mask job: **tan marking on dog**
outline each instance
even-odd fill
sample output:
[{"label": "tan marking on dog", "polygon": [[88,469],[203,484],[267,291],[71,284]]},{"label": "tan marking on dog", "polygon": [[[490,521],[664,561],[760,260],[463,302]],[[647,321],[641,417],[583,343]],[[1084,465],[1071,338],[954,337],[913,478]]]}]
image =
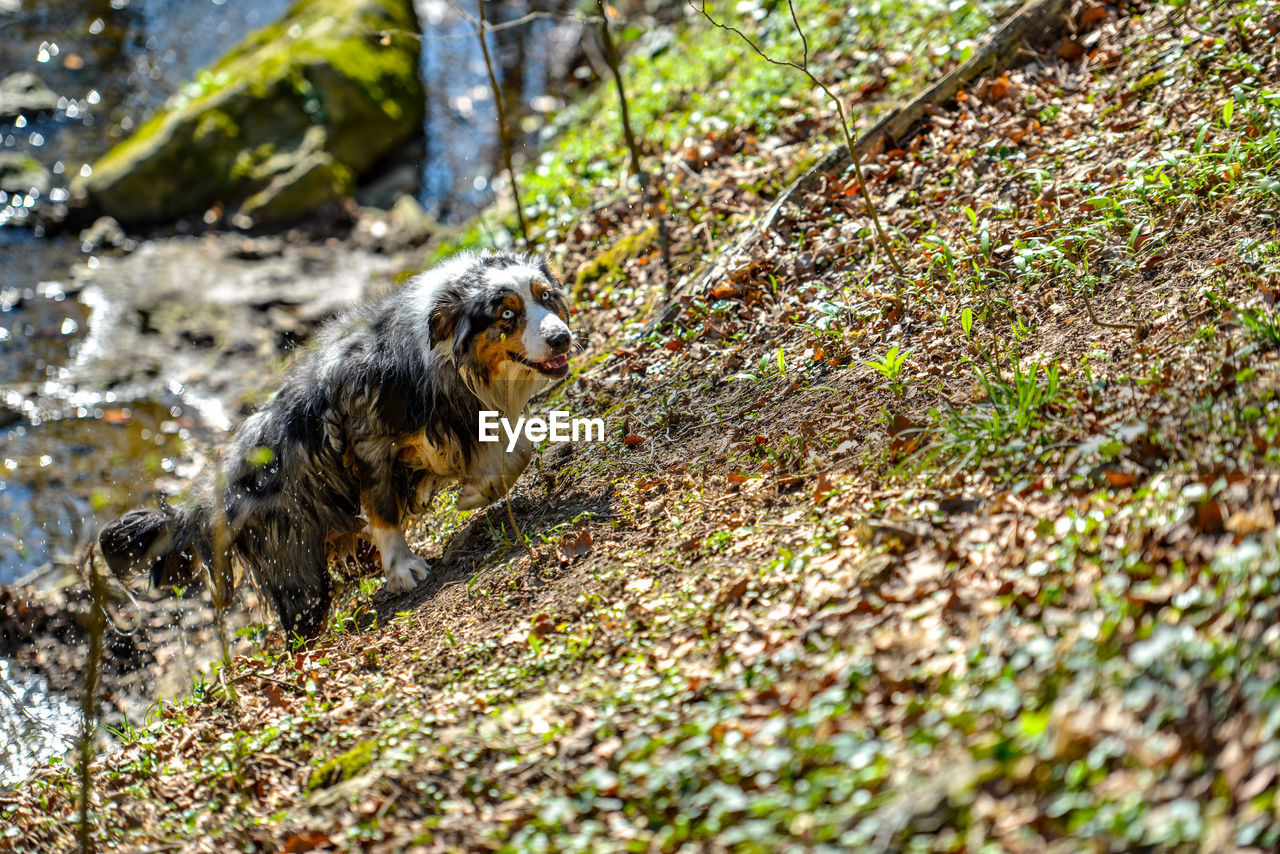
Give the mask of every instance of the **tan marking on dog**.
[{"label": "tan marking on dog", "polygon": [[463,457],[455,442],[448,442],[441,446],[428,440],[424,431],[420,431],[397,443],[396,460],[414,470],[426,471],[443,478],[461,478],[464,462]]},{"label": "tan marking on dog", "polygon": [[[534,301],[547,306],[563,321],[567,324],[569,317],[567,301],[562,294],[554,289],[552,285],[543,279],[538,278],[531,281],[531,289]],[[551,299],[549,303],[544,302],[545,294],[551,290]]]},{"label": "tan marking on dog", "polygon": [[382,530],[393,529],[400,531],[398,525],[390,521],[382,519],[371,506],[371,502],[362,502],[362,506],[372,532],[377,532]]},{"label": "tan marking on dog", "polygon": [[495,381],[504,361],[508,359],[507,351],[511,349],[522,354],[523,349],[518,336],[505,335],[495,327],[491,327],[476,340],[475,348],[476,362],[480,367],[486,382],[491,383]]}]

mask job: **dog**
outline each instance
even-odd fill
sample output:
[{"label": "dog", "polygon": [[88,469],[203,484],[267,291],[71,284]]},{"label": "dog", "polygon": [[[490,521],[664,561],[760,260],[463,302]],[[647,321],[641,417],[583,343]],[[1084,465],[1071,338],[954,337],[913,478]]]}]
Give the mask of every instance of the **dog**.
[{"label": "dog", "polygon": [[380,556],[388,590],[407,592],[430,574],[427,562],[410,549],[403,532],[408,519],[425,511],[441,488],[460,482],[459,509],[481,508],[505,495],[529,463],[533,445],[522,435],[515,446],[479,442],[479,411],[495,411],[515,422],[535,393],[567,374],[572,344],[567,293],[542,258],[505,252],[459,255],[382,299],[352,309],[327,325],[267,405],[238,425],[224,449],[219,476],[182,505],[130,511],[102,528],[98,545],[112,572],[123,579],[147,571],[156,587],[197,582],[200,567],[244,565],[269,597],[286,634],[312,640],[324,629],[332,594],[328,560],[366,530]]}]

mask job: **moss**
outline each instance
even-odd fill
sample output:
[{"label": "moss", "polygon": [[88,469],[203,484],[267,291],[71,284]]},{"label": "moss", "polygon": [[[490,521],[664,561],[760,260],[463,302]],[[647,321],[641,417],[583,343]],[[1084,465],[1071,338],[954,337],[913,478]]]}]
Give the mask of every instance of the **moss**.
[{"label": "moss", "polygon": [[652,224],[640,231],[623,237],[609,249],[601,253],[578,270],[575,280],[576,286],[580,288],[587,283],[598,280],[609,273],[618,270],[624,262],[639,255],[654,243],[658,235],[658,225]]},{"label": "moss", "polygon": [[[409,0],[298,0],[282,19],[253,33],[212,66],[196,76],[161,112],[95,164],[89,178],[76,182],[107,213],[126,223],[157,222],[201,212],[216,202],[249,215],[267,210],[263,200],[281,193],[280,175],[293,174],[308,184],[289,195],[288,209],[305,216],[298,203],[309,200],[321,204],[350,191],[356,177],[418,129],[424,103],[417,75],[416,19]],[[330,162],[315,161],[312,130],[323,129],[322,147]]]},{"label": "moss", "polygon": [[376,760],[378,755],[377,743],[373,741],[364,741],[356,744],[353,748],[313,769],[309,777],[306,788],[307,792],[329,787],[353,778],[359,774]]},{"label": "moss", "polygon": [[238,179],[256,177],[260,175],[262,169],[270,164],[276,152],[276,145],[270,142],[266,142],[252,150],[245,149],[239,152],[231,172],[232,177]]},{"label": "moss", "polygon": [[226,112],[219,110],[210,110],[200,117],[193,135],[193,141],[197,143],[204,143],[212,139],[214,134],[224,140],[234,140],[240,136],[240,129]]},{"label": "moss", "polygon": [[1147,74],[1134,84],[1132,90],[1133,94],[1140,97],[1144,96],[1159,85],[1165,80],[1169,73],[1167,69],[1161,69]]}]

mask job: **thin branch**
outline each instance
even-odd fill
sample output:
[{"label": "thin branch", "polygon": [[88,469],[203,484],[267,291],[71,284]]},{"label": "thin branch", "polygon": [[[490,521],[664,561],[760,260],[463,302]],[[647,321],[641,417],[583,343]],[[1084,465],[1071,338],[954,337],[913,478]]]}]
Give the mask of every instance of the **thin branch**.
[{"label": "thin branch", "polygon": [[649,215],[658,219],[658,238],[662,256],[666,293],[670,295],[672,282],[669,229],[665,215],[661,210],[648,174],[643,168],[640,147],[631,125],[629,107],[618,54],[611,33],[608,15],[604,0],[596,0],[601,17],[600,31],[606,63],[610,69],[618,96],[625,140],[630,153],[630,171],[638,179]]},{"label": "thin branch", "polygon": [[213,566],[205,568],[207,574],[221,654],[220,680],[227,700],[234,705],[237,699],[235,689],[227,680],[232,666],[229,642],[226,627],[226,614],[234,587],[234,581],[230,564],[231,537],[226,504],[226,488],[222,461],[219,457],[216,467],[215,478]]},{"label": "thin branch", "polygon": [[95,544],[91,543],[84,553],[82,560],[89,591],[89,644],[81,703],[82,725],[79,754],[80,812],[78,826],[78,840],[82,854],[89,854],[95,850],[90,817],[90,808],[92,797],[92,777],[90,768],[93,752],[93,738],[96,728],[97,709],[96,700],[103,646],[105,603],[105,588],[94,561]]},{"label": "thin branch", "polygon": [[511,487],[507,484],[505,468],[500,465],[500,470],[504,491],[504,498],[508,516],[514,534],[533,564],[537,564],[537,555],[528,543],[516,521],[511,501],[510,492]]},{"label": "thin branch", "polygon": [[894,252],[880,221],[874,202],[869,192],[843,102],[832,90],[808,68],[809,47],[807,38],[800,24],[792,0],[787,0],[791,17],[803,43],[803,64],[790,60],[778,59],[768,54],[754,41],[737,27],[719,22],[708,12],[706,0],[687,0],[690,6],[715,27],[731,32],[748,44],[757,55],[770,64],[794,69],[805,75],[813,85],[821,89],[837,110],[840,128],[850,155],[855,174],[868,214],[871,219],[879,241],[891,266],[900,277],[906,275]]},{"label": "thin branch", "polygon": [[[392,36],[406,38],[423,43],[436,43],[454,41],[475,36],[477,23],[474,17],[461,8],[456,2],[448,4],[456,11],[465,22],[472,25],[472,31],[468,32],[429,36],[409,30],[395,28],[373,31],[370,33],[388,41]],[[544,11],[533,11],[514,19],[488,26],[488,32],[499,32],[518,27],[536,20],[552,20],[564,23],[576,23],[586,25],[597,23],[597,16],[560,13]]]},{"label": "thin branch", "polygon": [[1124,330],[1134,330],[1140,337],[1144,337],[1142,334],[1143,324],[1134,324],[1111,322],[1100,319],[1096,314],[1090,297],[1082,291],[1080,295],[1086,309],[1091,322],[1097,327]]},{"label": "thin branch", "polygon": [[519,194],[518,179],[514,168],[510,140],[508,134],[503,95],[496,74],[488,46],[487,39],[488,24],[485,15],[484,4],[485,0],[476,0],[479,14],[477,31],[494,99],[496,109],[499,137],[509,178],[517,216],[523,242],[526,248],[530,245],[528,228]]}]

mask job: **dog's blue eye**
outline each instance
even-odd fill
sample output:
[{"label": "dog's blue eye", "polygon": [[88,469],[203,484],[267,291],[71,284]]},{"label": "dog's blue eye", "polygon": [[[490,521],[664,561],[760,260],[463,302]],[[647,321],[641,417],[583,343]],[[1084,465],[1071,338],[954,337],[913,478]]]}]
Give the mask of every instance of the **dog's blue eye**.
[{"label": "dog's blue eye", "polygon": [[514,311],[510,309],[505,309],[501,315],[501,319],[505,320],[509,320],[515,317]]}]

